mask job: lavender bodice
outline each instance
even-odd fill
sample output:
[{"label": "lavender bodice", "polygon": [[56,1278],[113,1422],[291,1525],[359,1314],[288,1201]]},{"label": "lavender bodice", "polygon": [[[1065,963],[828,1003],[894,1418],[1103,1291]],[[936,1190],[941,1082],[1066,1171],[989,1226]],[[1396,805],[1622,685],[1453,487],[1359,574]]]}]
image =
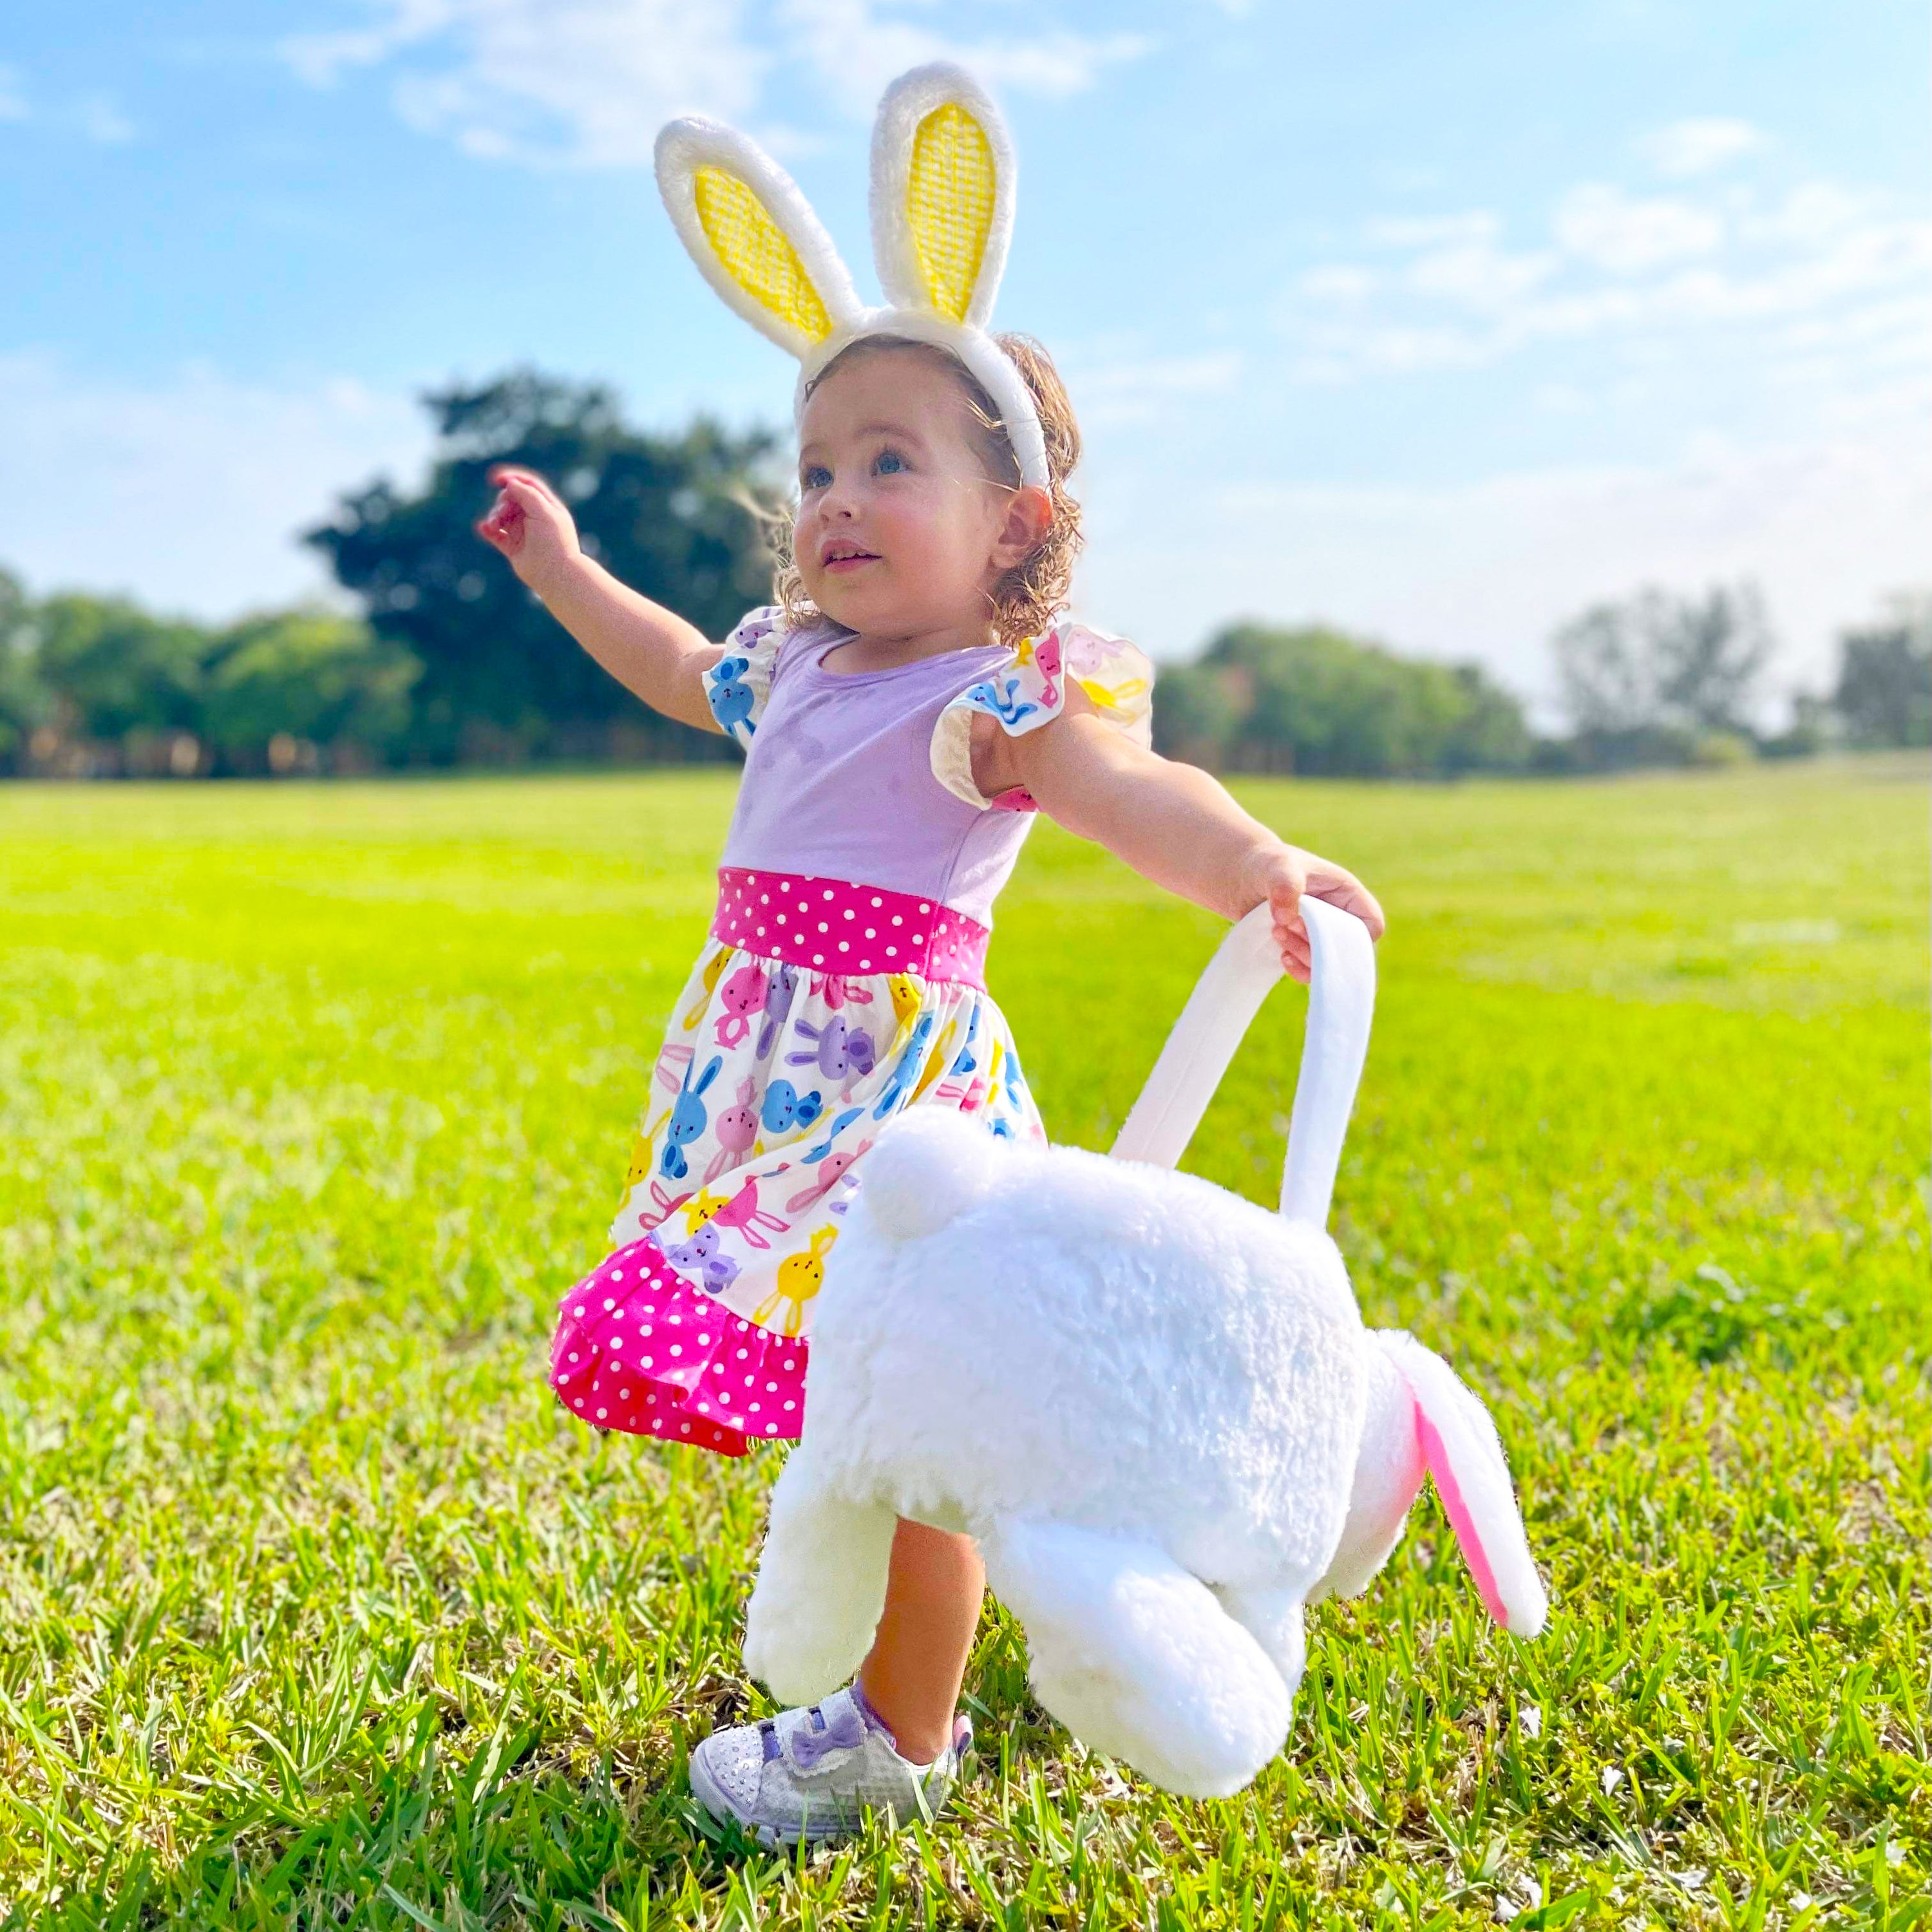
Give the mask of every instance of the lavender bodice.
[{"label": "lavender bodice", "polygon": [[823,662],[842,635],[818,629],[790,634],[773,662],[754,736],[752,738],[722,862],[728,866],[846,880],[934,899],[990,926],[993,902],[1012,872],[1033,819],[1031,812],[971,806],[940,783],[932,770],[932,741],[940,715],[961,694],[994,674],[1012,655],[1000,646],[956,651],[882,671],[842,674]]}]

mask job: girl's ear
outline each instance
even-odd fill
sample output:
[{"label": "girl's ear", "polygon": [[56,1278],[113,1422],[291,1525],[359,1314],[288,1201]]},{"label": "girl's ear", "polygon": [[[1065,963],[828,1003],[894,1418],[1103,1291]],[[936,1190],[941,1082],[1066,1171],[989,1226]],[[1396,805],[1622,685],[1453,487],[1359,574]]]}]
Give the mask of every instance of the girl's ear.
[{"label": "girl's ear", "polygon": [[990,99],[962,68],[940,62],[913,70],[894,82],[881,101],[873,139],[870,206],[876,265],[888,302],[899,308],[930,310],[973,328],[987,327],[1003,272],[1012,222],[1015,185],[1014,158],[1004,124]]},{"label": "girl's ear", "polygon": [[1032,556],[1051,532],[1054,520],[1053,506],[1047,492],[1035,486],[1025,485],[1012,492],[1007,502],[1005,519],[994,545],[993,560],[1002,571],[1014,568]]},{"label": "girl's ear", "polygon": [[700,118],[670,122],[658,136],[654,156],[660,192],[678,233],[700,271],[722,298],[754,327],[800,360],[862,313],[856,292],[831,240],[794,183],[755,143],[733,130]]}]

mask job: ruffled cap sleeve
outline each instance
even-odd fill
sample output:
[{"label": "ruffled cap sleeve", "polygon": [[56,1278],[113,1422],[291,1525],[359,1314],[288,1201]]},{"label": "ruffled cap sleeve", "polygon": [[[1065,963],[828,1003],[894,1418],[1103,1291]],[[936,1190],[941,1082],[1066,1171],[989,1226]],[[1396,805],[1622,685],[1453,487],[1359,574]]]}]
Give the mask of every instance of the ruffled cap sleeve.
[{"label": "ruffled cap sleeve", "polygon": [[932,764],[935,777],[953,794],[975,806],[1024,811],[1036,809],[1034,800],[1023,788],[988,800],[974,785],[971,767],[971,718],[980,712],[994,717],[1009,736],[1020,736],[1050,722],[1064,710],[1068,682],[1077,683],[1106,723],[1144,748],[1150,746],[1154,665],[1144,653],[1126,640],[1066,620],[1038,638],[1024,640],[1006,666],[958,694],[940,714],[932,740]]},{"label": "ruffled cap sleeve", "polygon": [[705,693],[714,718],[722,730],[748,750],[764,711],[778,656],[785,635],[782,612],[776,607],[762,607],[748,614],[732,631],[725,643],[723,656],[704,676]]}]

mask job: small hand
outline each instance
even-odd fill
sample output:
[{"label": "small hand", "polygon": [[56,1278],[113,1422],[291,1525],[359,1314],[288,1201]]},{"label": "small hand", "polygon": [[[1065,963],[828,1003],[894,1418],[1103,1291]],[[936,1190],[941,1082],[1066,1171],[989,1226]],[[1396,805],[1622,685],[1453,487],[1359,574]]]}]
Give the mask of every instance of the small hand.
[{"label": "small hand", "polygon": [[1359,917],[1367,927],[1372,939],[1379,939],[1385,928],[1385,919],[1375,896],[1349,871],[1302,849],[1280,844],[1257,853],[1242,873],[1244,912],[1266,902],[1272,908],[1274,936],[1287,972],[1299,982],[1307,983],[1312,972],[1310,943],[1298,908],[1304,892]]},{"label": "small hand", "polygon": [[475,524],[477,532],[509,561],[520,578],[535,589],[548,573],[576,560],[582,553],[574,518],[560,497],[534,472],[501,464],[488,473],[499,494],[490,511]]}]

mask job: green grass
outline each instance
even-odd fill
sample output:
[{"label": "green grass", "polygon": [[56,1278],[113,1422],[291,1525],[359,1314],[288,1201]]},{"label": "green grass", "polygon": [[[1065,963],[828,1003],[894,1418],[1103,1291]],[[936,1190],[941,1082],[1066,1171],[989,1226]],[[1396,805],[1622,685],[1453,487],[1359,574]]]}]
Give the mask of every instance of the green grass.
[{"label": "green grass", "polygon": [[[790,1864],[718,1840],[684,1796],[684,1754],[715,1722],[758,1707],[734,1646],[772,1460],[731,1466],[591,1436],[554,1407],[538,1372],[554,1297],[598,1252],[662,1020],[704,924],[729,774],[349,785],[0,790],[0,1925],[202,1927],[1478,1926],[1528,1901],[1519,1925],[1904,1926],[1932,1919],[1932,1304],[1927,1259],[1927,828],[1922,764],[1869,763],[1598,785],[1251,786],[1247,801],[1289,835],[1355,864],[1390,908],[1378,1033],[1338,1194],[1338,1232],[1372,1320],[1411,1326],[1484,1389],[1510,1448],[1555,1607],[1545,1637],[1524,1646],[1489,1628],[1432,1500],[1365,1599],[1318,1610],[1289,1749],[1247,1795],[1222,1804],[1172,1802],[1080,1753],[1028,1702],[1015,1630],[989,1611],[970,1673],[983,1758],[956,1819]],[[1057,1138],[1105,1145],[1214,938],[1215,924],[1043,827],[1003,909],[994,972]],[[1191,1165],[1271,1200],[1295,1061],[1298,1000],[1282,994],[1202,1130]]]}]

